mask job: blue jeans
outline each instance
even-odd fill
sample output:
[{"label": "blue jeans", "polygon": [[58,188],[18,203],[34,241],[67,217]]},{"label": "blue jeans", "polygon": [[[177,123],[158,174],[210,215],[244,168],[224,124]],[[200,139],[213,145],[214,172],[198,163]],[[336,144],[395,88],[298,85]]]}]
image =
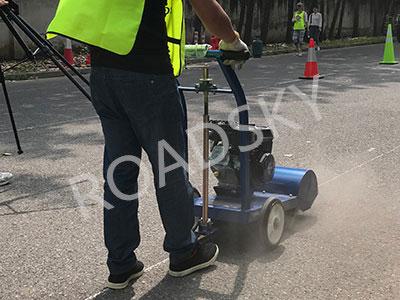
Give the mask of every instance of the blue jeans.
[{"label": "blue jeans", "polygon": [[[91,77],[91,85],[92,101],[101,121],[105,139],[104,162],[104,200],[115,207],[109,210],[104,207],[104,227],[105,243],[108,250],[108,257],[107,264],[111,273],[116,274],[124,273],[132,267],[136,261],[134,250],[139,246],[140,238],[138,216],[138,200],[128,201],[119,199],[111,190],[106,176],[108,168],[113,161],[123,156],[130,155],[141,159],[142,149],[146,152],[151,163],[154,176],[154,181],[159,209],[165,231],[164,250],[170,253],[170,261],[174,264],[182,262],[190,257],[196,240],[195,234],[191,230],[194,220],[193,190],[188,180],[187,172],[181,167],[171,171],[165,175],[165,187],[159,187],[159,167],[158,142],[164,140],[184,159],[186,150],[185,135],[183,128],[184,113],[175,78],[171,75],[152,75],[102,67],[93,67]],[[137,193],[138,189],[139,166],[131,162],[123,162],[117,166],[114,172],[114,178],[115,184],[119,191],[125,194],[130,195]],[[168,166],[177,162],[166,150],[164,166]]]},{"label": "blue jeans", "polygon": [[319,45],[320,34],[320,30],[318,26],[310,26],[310,31],[309,33],[311,38],[313,38],[315,43],[317,44],[315,45]]}]

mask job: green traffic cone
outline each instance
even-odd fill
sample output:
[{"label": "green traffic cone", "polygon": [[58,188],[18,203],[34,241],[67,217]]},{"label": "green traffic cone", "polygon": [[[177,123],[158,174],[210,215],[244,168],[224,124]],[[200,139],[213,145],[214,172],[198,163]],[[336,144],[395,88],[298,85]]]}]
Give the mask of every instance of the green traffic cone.
[{"label": "green traffic cone", "polygon": [[396,64],[399,62],[395,60],[394,47],[392,33],[392,28],[391,24],[389,24],[387,33],[385,49],[383,61],[380,62],[380,64]]}]

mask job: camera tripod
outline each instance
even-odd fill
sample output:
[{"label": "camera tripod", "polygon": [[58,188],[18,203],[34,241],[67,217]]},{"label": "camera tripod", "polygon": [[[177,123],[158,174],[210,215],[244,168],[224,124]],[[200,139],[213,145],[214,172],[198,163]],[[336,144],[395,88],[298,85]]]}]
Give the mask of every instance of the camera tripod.
[{"label": "camera tripod", "polygon": [[[0,8],[0,17],[13,35],[26,54],[26,58],[14,66],[4,70],[0,67],[0,82],[2,86],[5,99],[13,130],[18,152],[18,154],[22,154],[23,152],[21,147],[17,129],[6,84],[4,73],[20,64],[29,60],[34,60],[38,53],[42,53],[54,63],[64,74],[82,93],[90,102],[91,96],[73,76],[73,74],[77,76],[88,86],[90,85],[88,80],[75,69],[52,45],[52,44],[43,37],[34,29],[20,16],[18,6],[14,1],[9,0],[9,4]],[[19,28],[38,48],[34,53],[27,45],[15,28],[15,26]],[[67,69],[71,70],[71,74],[68,70]]]}]

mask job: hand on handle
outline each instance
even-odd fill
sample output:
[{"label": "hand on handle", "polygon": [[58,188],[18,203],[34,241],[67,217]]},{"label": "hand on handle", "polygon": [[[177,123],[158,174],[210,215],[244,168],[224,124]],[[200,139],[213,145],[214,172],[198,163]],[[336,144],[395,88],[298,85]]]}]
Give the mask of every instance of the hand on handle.
[{"label": "hand on handle", "polygon": [[0,7],[3,6],[7,5],[8,3],[8,1],[4,0],[0,0]]},{"label": "hand on handle", "polygon": [[220,49],[223,53],[223,58],[225,53],[226,54],[224,62],[225,65],[230,65],[233,69],[238,70],[240,70],[248,58],[250,57],[249,52],[248,46],[240,39],[239,33],[236,32],[236,36],[237,36],[236,40],[231,43],[228,43],[222,40],[220,43]]}]

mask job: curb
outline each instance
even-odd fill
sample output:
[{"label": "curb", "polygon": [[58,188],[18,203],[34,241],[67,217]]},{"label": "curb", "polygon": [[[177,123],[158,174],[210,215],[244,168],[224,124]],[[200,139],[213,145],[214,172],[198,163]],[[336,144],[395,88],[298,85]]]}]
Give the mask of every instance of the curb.
[{"label": "curb", "polygon": [[[64,73],[59,70],[55,71],[51,71],[33,72],[22,73],[8,74],[5,75],[5,79],[8,81],[20,81],[24,80],[41,79],[52,78],[61,77],[65,76]],[[86,68],[76,68],[80,74],[84,75],[89,74],[90,74],[92,68],[88,67]],[[72,75],[75,76],[75,74],[70,70],[67,71]]]},{"label": "curb", "polygon": [[[64,73],[59,70],[55,71],[47,71],[31,72],[21,73],[5,74],[5,79],[8,81],[21,81],[25,80],[44,79],[54,78],[61,77],[65,77]],[[196,67],[196,63],[197,64],[208,62],[213,62],[214,60],[212,58],[208,59],[201,58],[199,59],[187,59],[187,66]],[[85,68],[76,68],[80,74],[85,75],[90,74],[91,70],[91,67],[87,67]],[[76,75],[70,70],[67,71],[74,76]]]},{"label": "curb", "polygon": [[[62,77],[65,75],[59,70],[57,71],[50,71],[32,72],[24,73],[6,74],[4,78],[8,81],[17,81],[38,79],[42,79]],[[359,46],[375,45],[382,44],[380,41],[376,43],[363,43],[351,45],[334,45],[330,46],[328,45],[323,48],[323,50],[335,49],[348,48]],[[197,67],[196,64],[205,63],[214,61],[214,59],[202,58],[197,59],[195,58],[190,58],[186,60],[186,62],[188,67]],[[272,52],[268,53],[268,49],[263,51],[263,57],[288,54],[292,53],[294,51],[287,49],[289,50],[269,50]],[[90,74],[91,70],[90,66],[85,68],[75,68],[83,75]],[[70,70],[67,71],[74,76],[76,75]]]},{"label": "curb", "polygon": [[[355,44],[351,45],[330,45],[322,46],[322,51],[324,50],[339,49],[356,47],[361,46],[367,46],[374,45],[385,44],[385,42],[381,42],[371,43],[366,42],[366,43]],[[264,50],[263,54],[264,58],[266,56],[273,56],[277,55],[290,54],[295,50],[291,49],[284,50]],[[303,52],[307,52],[308,49],[303,49]],[[269,53],[267,52],[270,51]]]}]

